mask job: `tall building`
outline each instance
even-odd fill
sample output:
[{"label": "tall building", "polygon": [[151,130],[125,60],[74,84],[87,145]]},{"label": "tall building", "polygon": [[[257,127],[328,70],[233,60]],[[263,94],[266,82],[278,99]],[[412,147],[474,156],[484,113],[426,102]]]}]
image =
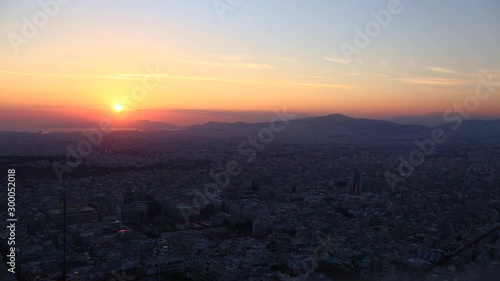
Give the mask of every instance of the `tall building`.
[{"label": "tall building", "polygon": [[356,173],[353,179],[351,188],[350,189],[350,193],[353,194],[359,194],[361,191],[361,176],[359,172],[356,172]]}]

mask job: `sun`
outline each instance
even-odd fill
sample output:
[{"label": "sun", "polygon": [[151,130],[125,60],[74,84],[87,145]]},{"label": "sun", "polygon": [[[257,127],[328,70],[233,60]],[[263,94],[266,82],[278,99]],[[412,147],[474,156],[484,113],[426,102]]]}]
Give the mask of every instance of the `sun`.
[{"label": "sun", "polygon": [[112,106],[113,110],[113,111],[118,112],[122,112],[124,109],[123,105],[118,103],[117,103]]}]

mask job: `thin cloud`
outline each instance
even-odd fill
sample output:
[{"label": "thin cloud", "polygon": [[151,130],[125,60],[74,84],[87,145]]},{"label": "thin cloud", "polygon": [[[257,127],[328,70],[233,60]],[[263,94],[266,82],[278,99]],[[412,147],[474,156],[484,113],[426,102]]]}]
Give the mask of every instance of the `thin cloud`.
[{"label": "thin cloud", "polygon": [[212,81],[215,82],[225,82],[246,84],[265,85],[275,86],[296,87],[326,88],[342,88],[346,89],[353,87],[349,85],[337,84],[313,83],[307,83],[281,82],[265,81],[251,80],[231,79],[216,77],[194,76],[172,75],[167,75],[168,78],[184,80]]},{"label": "thin cloud", "polygon": [[309,75],[295,75],[289,74],[285,76],[292,77],[308,78],[321,79],[332,79],[332,77],[330,76],[325,76]]},{"label": "thin cloud", "polygon": [[[266,85],[273,86],[296,87],[326,88],[353,88],[349,85],[317,83],[294,83],[266,81],[234,79],[229,79],[220,77],[198,76],[172,75],[167,74],[160,74],[155,76],[173,79],[220,82],[237,83],[245,84]],[[141,79],[152,76],[147,73],[142,74],[132,73],[119,73],[107,75],[74,75],[62,74],[40,73],[30,73],[20,72],[4,71],[0,70],[0,73],[15,75],[40,76],[44,77],[65,78],[71,77],[74,78],[88,78],[111,79],[134,80]]]},{"label": "thin cloud", "polygon": [[215,59],[217,59],[227,61],[242,61],[251,60],[252,58],[252,56],[248,54],[209,54],[206,56]]},{"label": "thin cloud", "polygon": [[42,73],[22,72],[8,71],[0,70],[0,73],[5,74],[12,75],[33,76],[45,77],[58,78],[88,78],[109,79],[117,79],[121,80],[128,79],[127,77],[122,77],[122,75],[88,75],[82,74],[84,75],[74,74],[64,74]]},{"label": "thin cloud", "polygon": [[50,59],[46,59],[30,58],[22,58],[20,59],[27,60],[36,61],[53,63],[70,64],[74,64],[87,67],[100,68],[105,68],[104,66],[96,65],[84,62],[78,61],[67,61]]},{"label": "thin cloud", "polygon": [[[245,63],[247,64],[239,64],[234,66],[234,67],[238,68],[243,69],[253,69],[260,70],[273,69],[275,68],[271,65],[265,64]],[[233,67],[233,66],[227,66],[229,67]]]},{"label": "thin cloud", "polygon": [[198,60],[181,58],[163,57],[136,56],[132,56],[135,58],[151,59],[158,60],[176,61],[177,62],[192,64],[205,65],[224,67],[229,68],[253,70],[270,70],[274,69],[274,66],[268,64],[260,63],[256,63],[248,61],[249,62],[220,62],[214,61]]},{"label": "thin cloud", "polygon": [[292,58],[277,56],[273,55],[269,55],[268,54],[267,59],[279,62],[287,63],[292,64],[298,64],[299,62],[300,61],[294,58]]},{"label": "thin cloud", "polygon": [[342,58],[334,57],[324,57],[324,59],[328,61],[337,63],[342,64],[348,64],[351,62],[347,60]]},{"label": "thin cloud", "polygon": [[455,75],[458,74],[456,71],[446,67],[442,67],[434,66],[428,68],[430,71],[442,73],[453,74]]},{"label": "thin cloud", "polygon": [[463,85],[466,85],[471,83],[471,81],[467,80],[450,79],[438,78],[431,77],[428,77],[424,78],[408,78],[399,80],[403,83],[408,84],[426,85],[449,86]]},{"label": "thin cloud", "polygon": [[[354,87],[350,85],[340,84],[318,83],[305,82],[301,83],[293,82],[282,82],[264,81],[254,80],[234,79],[230,79],[221,77],[199,76],[175,75],[167,74],[163,74],[158,77],[170,78],[169,79],[188,80],[202,81],[219,82],[236,83],[243,84],[266,85],[273,86],[296,87],[323,88],[338,88],[349,89]],[[115,74],[116,76],[131,77],[139,79],[150,76],[147,74]],[[322,77],[320,76],[315,78],[321,77],[323,79],[332,77]]]},{"label": "thin cloud", "polygon": [[230,68],[242,69],[261,70],[271,70],[275,68],[272,65],[260,63],[227,63],[208,61],[199,60],[181,59],[177,59],[177,61],[182,62],[193,64],[216,66]]},{"label": "thin cloud", "polygon": [[476,69],[476,75],[474,75],[475,77],[482,76],[487,76],[485,77],[492,75],[492,77],[497,78],[494,80],[496,80],[500,79],[500,69]]},{"label": "thin cloud", "polygon": [[3,87],[7,88],[16,89],[33,90],[38,90],[38,88],[34,87],[25,86],[11,85],[4,85]]}]

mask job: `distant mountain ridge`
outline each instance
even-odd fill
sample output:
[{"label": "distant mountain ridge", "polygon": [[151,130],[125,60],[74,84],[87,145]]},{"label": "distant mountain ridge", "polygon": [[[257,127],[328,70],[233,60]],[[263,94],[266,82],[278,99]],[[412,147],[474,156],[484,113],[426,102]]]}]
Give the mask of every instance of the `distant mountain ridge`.
[{"label": "distant mountain ridge", "polygon": [[[428,129],[424,126],[416,125],[403,125],[394,123],[387,121],[353,118],[339,114],[333,114],[331,115],[291,120],[279,135],[284,137],[313,138],[320,138],[336,136],[357,136],[361,137],[384,136],[396,136],[413,135],[418,134]],[[247,134],[264,128],[269,127],[269,123],[244,123],[240,122],[236,123],[224,123],[210,122],[202,125],[191,126],[188,130],[194,133],[206,133],[204,134],[216,133],[220,135],[234,135]]]},{"label": "distant mountain ridge", "polygon": [[449,137],[458,138],[466,138],[483,139],[500,137],[500,119],[496,120],[464,120],[460,123],[455,122],[451,123],[442,124],[435,127],[444,129]]},{"label": "distant mountain ridge", "polygon": [[[437,126],[445,123],[443,116],[445,114],[442,112],[434,112],[434,113],[419,115],[404,115],[393,118],[386,120],[388,121],[404,125],[421,125],[429,127]],[[489,116],[483,115],[473,115],[466,119],[471,120],[495,120],[500,119],[500,117]]]},{"label": "distant mountain ridge", "polygon": [[[448,123],[441,122],[437,125],[432,126],[400,124],[388,121],[349,117],[341,114],[332,114],[327,116],[300,118],[289,120],[288,125],[277,121],[274,125],[283,129],[272,133],[275,135],[284,138],[320,140],[325,140],[334,137],[376,138],[422,138],[429,137],[432,129],[441,128],[452,138],[477,138],[500,137],[500,119],[494,120],[471,120],[465,119]],[[120,129],[155,130],[179,130],[179,134],[186,137],[213,137],[217,138],[234,137],[246,138],[257,135],[261,129],[271,128],[269,122],[252,123],[238,122],[231,123],[223,122],[210,122],[200,125],[196,125],[185,128],[179,127],[173,124],[164,122],[154,122],[146,120],[137,120],[132,122],[124,123],[113,128]],[[99,122],[68,122],[56,125],[50,128],[70,128],[75,130],[90,129],[99,129]]]},{"label": "distant mountain ridge", "polygon": [[[277,133],[280,137],[284,137],[300,139],[321,139],[335,137],[389,138],[418,138],[429,137],[430,133],[433,128],[441,128],[445,130],[450,137],[465,138],[500,137],[500,119],[496,120],[463,120],[458,129],[453,129],[456,123],[445,123],[442,120],[437,126],[411,125],[400,124],[388,121],[359,118],[354,118],[339,114],[326,115],[328,116],[313,117],[291,120],[281,132]],[[264,122],[258,123],[245,123],[241,122],[233,123],[209,122],[209,123],[189,127],[186,131],[193,135],[201,136],[224,137],[245,137],[256,134],[259,130],[269,127],[269,123]]]},{"label": "distant mountain ridge", "polygon": [[[170,123],[158,121],[140,120],[136,120],[134,121],[117,124],[113,124],[114,129],[126,129],[149,130],[173,130],[181,128]],[[81,121],[79,122],[66,122],[45,127],[47,128],[59,128],[82,129],[100,129],[100,121]]]}]

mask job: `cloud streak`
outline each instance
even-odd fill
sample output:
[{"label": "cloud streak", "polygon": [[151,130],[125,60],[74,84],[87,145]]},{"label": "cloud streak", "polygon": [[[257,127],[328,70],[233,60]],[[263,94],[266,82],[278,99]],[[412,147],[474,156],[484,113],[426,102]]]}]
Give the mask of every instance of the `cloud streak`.
[{"label": "cloud streak", "polygon": [[255,70],[271,70],[275,68],[272,65],[261,63],[242,62],[234,63],[217,62],[211,61],[196,60],[182,59],[169,59],[171,60],[175,60],[180,62],[184,62],[186,63],[203,65],[216,66],[228,68],[242,69]]},{"label": "cloud streak", "polygon": [[[157,76],[172,79],[185,80],[202,81],[221,82],[247,84],[277,86],[288,87],[326,88],[342,88],[346,89],[354,87],[350,85],[340,84],[316,83],[310,83],[306,82],[302,83],[290,82],[280,82],[256,80],[230,79],[221,77],[201,76],[174,75],[166,74],[161,74]],[[105,75],[86,75],[62,74],[40,73],[14,72],[0,70],[1,73],[12,75],[39,76],[43,77],[64,78],[90,78],[109,79],[132,80],[138,80],[149,77],[151,76],[146,73],[136,74],[138,73],[120,73]]]},{"label": "cloud streak", "polygon": [[452,74],[454,75],[459,74],[456,71],[446,67],[442,67],[434,66],[433,67],[429,67],[428,70],[435,72],[442,73]]},{"label": "cloud streak", "polygon": [[168,78],[186,80],[210,81],[219,82],[225,82],[246,84],[265,85],[273,86],[296,87],[322,88],[340,88],[347,89],[354,87],[350,85],[340,84],[310,83],[282,82],[267,81],[251,80],[231,79],[216,77],[192,76],[173,75],[169,75]]},{"label": "cloud streak", "polygon": [[78,65],[87,67],[98,68],[107,68],[104,66],[96,65],[85,62],[77,61],[71,61],[61,60],[49,59],[29,58],[20,58],[24,60],[37,61],[51,63],[70,64]]},{"label": "cloud streak", "polygon": [[274,69],[274,66],[269,64],[254,62],[247,60],[247,55],[231,55],[211,54],[213,55],[208,55],[223,61],[213,61],[190,59],[183,58],[161,57],[137,56],[133,57],[136,58],[172,61],[190,64],[204,65],[220,67],[239,69],[245,70],[270,70]]},{"label": "cloud streak", "polygon": [[346,65],[350,63],[348,60],[341,58],[335,57],[331,57],[326,56],[326,57],[322,58],[328,61],[340,64],[342,64]]},{"label": "cloud streak", "polygon": [[117,75],[98,75],[76,74],[64,74],[44,73],[22,72],[10,71],[0,70],[0,74],[14,75],[27,76],[37,76],[41,77],[58,78],[88,78],[109,79],[115,79],[124,80],[128,78]]},{"label": "cloud streak", "polygon": [[209,57],[213,59],[217,59],[227,61],[244,61],[251,60],[252,58],[252,56],[248,54],[208,54],[207,57]]},{"label": "cloud streak", "polygon": [[300,60],[293,58],[284,57],[272,55],[268,55],[267,58],[267,59],[283,63],[294,64],[298,64]]},{"label": "cloud streak", "polygon": [[399,80],[403,83],[407,84],[426,85],[444,86],[448,86],[467,85],[473,83],[473,82],[469,80],[449,79],[430,77],[424,77],[420,78],[406,78]]}]

